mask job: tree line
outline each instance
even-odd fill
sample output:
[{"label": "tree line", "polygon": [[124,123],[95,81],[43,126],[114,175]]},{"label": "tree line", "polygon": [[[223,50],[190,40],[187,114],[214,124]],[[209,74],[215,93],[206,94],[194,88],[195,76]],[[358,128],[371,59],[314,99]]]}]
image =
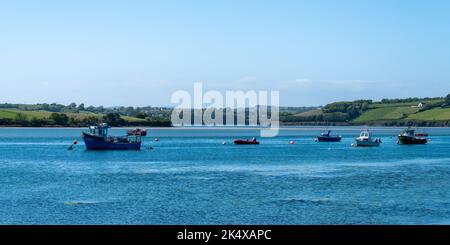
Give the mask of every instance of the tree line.
[{"label": "tree line", "polygon": [[[0,118],[0,125],[11,125],[37,127],[42,126],[59,126],[82,127],[95,124],[100,120],[106,122],[112,126],[156,126],[167,127],[172,125],[170,119],[173,108],[161,107],[126,107],[122,106],[116,107],[90,106],[86,106],[82,103],[78,105],[74,103],[67,105],[58,104],[54,103],[50,104],[45,103],[32,105],[3,103],[0,108],[16,109],[20,111],[47,111],[54,112],[47,118],[42,118],[30,117],[23,113],[18,112],[14,118]],[[450,93],[445,97],[393,99],[383,99],[377,103],[370,100],[359,100],[348,102],[337,102],[328,104],[321,108],[321,113],[319,113],[303,116],[296,116],[296,114],[310,110],[317,109],[313,107],[288,107],[280,108],[280,121],[284,124],[303,124],[307,125],[316,124],[318,125],[325,124],[348,125],[353,120],[369,109],[371,105],[378,104],[388,104],[418,102],[429,101],[419,110],[422,111],[440,107],[445,108],[450,107]],[[426,126],[448,126],[448,122],[420,121],[385,120],[387,121],[377,121],[377,125],[394,126],[403,126],[407,125]],[[97,114],[96,116],[85,116],[80,118],[74,117],[70,117],[65,113],[79,113],[81,112],[91,112]],[[130,121],[132,120],[125,120],[122,116],[134,117],[142,120]],[[246,122],[249,118],[245,118]]]},{"label": "tree line", "polygon": [[120,106],[115,107],[93,106],[86,106],[82,103],[78,105],[76,103],[72,103],[68,105],[64,105],[55,103],[47,104],[48,103],[36,104],[22,104],[0,103],[0,109],[15,109],[25,111],[40,111],[38,110],[60,113],[71,113],[90,112],[98,114],[117,113],[124,116],[128,116],[140,118],[154,117],[169,118],[172,110],[171,108],[163,107],[154,107],[148,106],[144,107]]},{"label": "tree line", "polygon": [[124,126],[137,126],[160,127],[171,127],[171,121],[166,118],[153,117],[151,118],[147,117],[145,120],[133,121],[126,120],[118,113],[108,113],[101,116],[89,116],[81,118],[70,117],[64,113],[53,113],[48,117],[40,118],[27,116],[26,114],[18,112],[14,118],[0,118],[0,125],[7,126],[39,127],[48,126],[71,127],[85,127],[96,124],[101,121],[107,123],[111,126],[119,127]]}]

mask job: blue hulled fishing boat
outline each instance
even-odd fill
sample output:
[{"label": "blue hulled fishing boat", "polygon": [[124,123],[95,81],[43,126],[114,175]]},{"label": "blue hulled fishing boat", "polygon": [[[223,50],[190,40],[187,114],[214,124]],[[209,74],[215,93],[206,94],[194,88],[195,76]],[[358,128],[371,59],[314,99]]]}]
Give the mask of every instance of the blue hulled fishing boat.
[{"label": "blue hulled fishing boat", "polygon": [[125,136],[115,137],[117,136],[109,136],[108,131],[110,127],[105,123],[101,123],[96,126],[90,126],[89,131],[81,133],[86,146],[86,150],[140,150],[141,146],[141,134],[138,133]]},{"label": "blue hulled fishing boat", "polygon": [[340,142],[342,138],[341,136],[333,135],[331,135],[331,130],[329,130],[326,132],[321,133],[321,135],[317,137],[317,141],[320,142]]}]

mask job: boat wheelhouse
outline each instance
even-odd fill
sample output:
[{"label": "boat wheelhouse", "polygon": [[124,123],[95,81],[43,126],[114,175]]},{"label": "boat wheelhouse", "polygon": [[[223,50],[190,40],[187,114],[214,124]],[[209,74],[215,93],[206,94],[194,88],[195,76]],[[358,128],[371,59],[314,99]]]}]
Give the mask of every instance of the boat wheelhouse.
[{"label": "boat wheelhouse", "polygon": [[118,136],[109,136],[109,126],[105,123],[101,123],[97,125],[89,127],[89,131],[81,133],[86,146],[86,150],[140,150],[142,141],[141,140],[141,135],[139,134],[134,135]]},{"label": "boat wheelhouse", "polygon": [[359,137],[355,139],[356,142],[356,146],[361,147],[378,147],[381,143],[381,139],[377,138],[373,138],[370,131],[369,130],[365,130],[361,132]]}]

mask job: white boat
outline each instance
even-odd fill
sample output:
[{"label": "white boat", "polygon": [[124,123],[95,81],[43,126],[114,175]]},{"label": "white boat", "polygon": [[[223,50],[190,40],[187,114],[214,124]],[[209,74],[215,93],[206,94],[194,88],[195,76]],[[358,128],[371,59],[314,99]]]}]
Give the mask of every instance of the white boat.
[{"label": "white boat", "polygon": [[381,139],[377,138],[372,138],[371,134],[369,130],[365,130],[361,132],[359,137],[357,138],[356,139],[356,146],[361,147],[376,147],[380,145],[381,143]]}]

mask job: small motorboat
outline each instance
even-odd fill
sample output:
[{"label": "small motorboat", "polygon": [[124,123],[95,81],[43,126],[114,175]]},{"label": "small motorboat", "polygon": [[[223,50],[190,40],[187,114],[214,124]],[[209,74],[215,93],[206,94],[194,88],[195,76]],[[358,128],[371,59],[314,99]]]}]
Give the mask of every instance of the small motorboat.
[{"label": "small motorboat", "polygon": [[317,141],[320,142],[340,142],[342,138],[341,136],[333,135],[331,135],[331,130],[329,130],[326,132],[321,133],[321,135],[317,137]]},{"label": "small motorboat", "polygon": [[147,136],[147,132],[146,129],[134,128],[136,129],[132,129],[127,131],[127,135],[134,135]]},{"label": "small motorboat", "polygon": [[372,138],[371,134],[369,130],[365,130],[361,132],[359,137],[355,139],[356,141],[356,146],[361,147],[377,147],[382,143],[380,138]]},{"label": "small motorboat", "polygon": [[234,144],[260,144],[260,142],[255,139],[257,138],[254,138],[250,140],[248,139],[236,139],[234,140]]},{"label": "small motorboat", "polygon": [[87,150],[140,150],[141,146],[141,135],[114,136],[109,136],[108,131],[110,127],[105,123],[101,123],[96,126],[90,126],[88,132],[83,132],[82,135]]},{"label": "small motorboat", "polygon": [[398,136],[398,144],[406,145],[417,144],[426,144],[428,141],[428,139],[422,136],[417,136],[423,134],[415,134],[415,130],[414,130],[409,127],[408,128],[402,131]]}]

